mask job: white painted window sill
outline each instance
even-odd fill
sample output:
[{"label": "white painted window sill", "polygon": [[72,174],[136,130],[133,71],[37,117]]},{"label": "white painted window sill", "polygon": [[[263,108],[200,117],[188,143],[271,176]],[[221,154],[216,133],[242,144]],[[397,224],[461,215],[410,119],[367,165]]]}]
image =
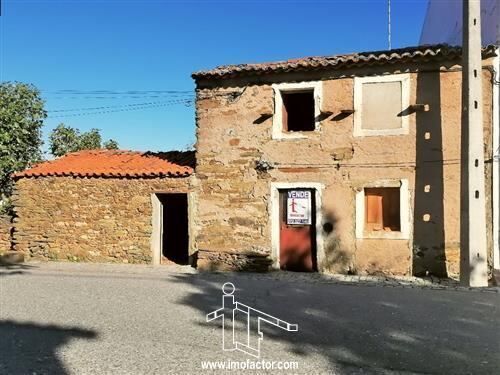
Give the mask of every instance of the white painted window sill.
[{"label": "white painted window sill", "polygon": [[378,239],[399,240],[408,240],[409,238],[410,237],[406,234],[401,232],[394,231],[390,232],[380,231],[375,231],[371,232],[364,232],[362,236],[363,237],[358,237],[358,239]]},{"label": "white painted window sill", "polygon": [[310,138],[306,135],[300,132],[296,132],[298,133],[283,133],[276,135],[273,136],[273,139],[276,140],[293,140],[306,139]]},{"label": "white painted window sill", "polygon": [[359,129],[354,131],[353,136],[356,137],[363,137],[384,136],[398,136],[409,135],[409,129],[400,128],[398,129],[390,129],[372,130],[374,131],[368,130],[363,130],[365,129],[359,130]]}]

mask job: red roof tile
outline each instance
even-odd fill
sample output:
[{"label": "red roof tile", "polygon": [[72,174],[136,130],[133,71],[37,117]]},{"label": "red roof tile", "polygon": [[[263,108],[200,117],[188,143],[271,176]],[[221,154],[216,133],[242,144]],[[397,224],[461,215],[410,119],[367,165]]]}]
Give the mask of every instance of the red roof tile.
[{"label": "red roof tile", "polygon": [[159,153],[116,150],[86,150],[68,154],[57,159],[40,163],[31,168],[14,174],[15,179],[26,177],[64,176],[83,177],[126,177],[130,178],[147,177],[186,177],[193,173],[195,161],[193,151],[183,152],[175,151]]},{"label": "red roof tile", "polygon": [[[192,76],[195,80],[204,79],[222,79],[245,75],[257,75],[275,73],[281,73],[301,71],[308,71],[330,69],[338,69],[354,67],[401,63],[435,61],[452,61],[461,58],[461,47],[455,47],[443,44],[438,45],[428,45],[380,51],[354,53],[328,56],[317,56],[300,58],[273,62],[230,65],[220,66],[210,70],[194,72]],[[496,46],[490,45],[483,48],[483,57],[490,57],[495,55]]]}]

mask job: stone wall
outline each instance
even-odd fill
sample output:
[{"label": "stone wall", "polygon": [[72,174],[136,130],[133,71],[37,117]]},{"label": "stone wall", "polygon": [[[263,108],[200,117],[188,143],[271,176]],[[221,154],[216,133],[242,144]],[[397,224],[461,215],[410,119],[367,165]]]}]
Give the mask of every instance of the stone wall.
[{"label": "stone wall", "polygon": [[12,226],[11,217],[7,215],[0,215],[0,255],[10,250],[11,248],[11,234]]},{"label": "stone wall", "polygon": [[[272,248],[271,199],[271,182],[312,182],[322,184],[322,217],[320,225],[324,251],[319,267],[322,272],[356,272],[362,274],[457,274],[459,266],[461,76],[458,66],[430,65],[365,68],[359,70],[301,73],[288,73],[228,80],[198,82],[196,114],[197,128],[197,177],[199,186],[196,192],[198,205],[196,219],[199,230],[196,240],[198,249],[216,254],[213,266],[209,267],[211,257],[205,255],[205,268],[230,268],[247,254],[260,253],[275,262],[276,255]],[[408,112],[410,134],[397,136],[353,137],[353,115],[340,115],[340,110],[353,108],[353,76],[360,76],[401,72],[410,73],[410,103],[429,104],[429,112]],[[407,179],[409,184],[410,238],[403,240],[375,239],[357,239],[355,231],[355,193],[368,183],[381,180]],[[322,80],[323,100],[321,111],[334,113],[321,121],[321,130],[308,134],[307,139],[272,140],[272,116],[262,116],[274,112],[274,96],[271,83],[310,81]],[[491,158],[491,73],[484,69],[484,118],[486,159]],[[264,172],[255,167],[262,160],[274,167]],[[487,167],[487,182],[491,182],[491,171]]]},{"label": "stone wall", "polygon": [[104,262],[149,263],[152,259],[151,243],[152,225],[152,193],[157,192],[188,192],[190,188],[191,178],[156,178],[152,179],[106,178],[40,177],[42,178],[22,178],[16,181],[13,202],[15,209],[13,240],[14,250],[24,253],[27,258],[36,258],[48,260],[58,260]]}]

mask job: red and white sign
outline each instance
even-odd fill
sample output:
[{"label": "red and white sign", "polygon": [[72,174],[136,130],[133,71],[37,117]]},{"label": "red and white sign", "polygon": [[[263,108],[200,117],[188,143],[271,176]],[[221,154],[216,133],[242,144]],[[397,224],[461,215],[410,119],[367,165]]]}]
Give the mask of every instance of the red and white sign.
[{"label": "red and white sign", "polygon": [[312,221],[311,219],[312,215],[311,208],[311,192],[307,190],[288,190],[287,205],[287,224],[292,225],[311,225]]}]

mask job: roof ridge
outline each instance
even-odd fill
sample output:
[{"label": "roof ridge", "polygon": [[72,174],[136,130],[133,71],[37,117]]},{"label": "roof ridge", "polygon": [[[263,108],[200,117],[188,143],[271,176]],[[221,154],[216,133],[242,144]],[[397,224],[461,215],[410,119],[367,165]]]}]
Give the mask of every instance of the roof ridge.
[{"label": "roof ridge", "polygon": [[142,153],[142,151],[136,151],[125,149],[111,149],[101,148],[98,148],[94,149],[87,149],[70,152],[60,157],[72,156],[71,155],[89,154],[96,153],[94,154],[103,153],[118,154],[131,153],[135,154],[138,153]]}]

